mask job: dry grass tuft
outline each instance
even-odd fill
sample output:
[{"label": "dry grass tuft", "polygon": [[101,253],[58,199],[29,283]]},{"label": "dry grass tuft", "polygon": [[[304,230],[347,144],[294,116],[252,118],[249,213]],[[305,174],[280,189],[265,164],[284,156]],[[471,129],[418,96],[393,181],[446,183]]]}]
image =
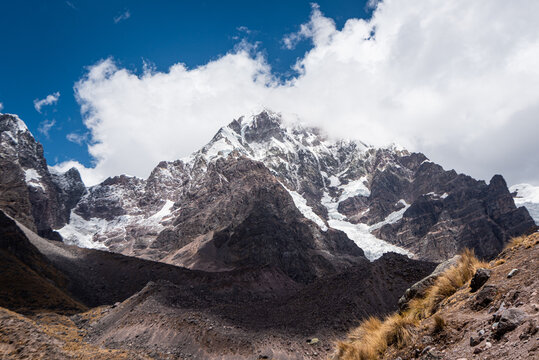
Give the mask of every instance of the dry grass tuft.
[{"label": "dry grass tuft", "polygon": [[[342,360],[365,360],[378,359],[388,347],[393,346],[401,348],[409,344],[412,340],[414,330],[421,320],[431,316],[443,301],[452,295],[460,288],[468,283],[477,269],[488,267],[488,264],[477,259],[473,251],[466,249],[461,255],[461,259],[457,265],[448,269],[438,277],[434,284],[429,288],[424,298],[418,298],[411,300],[406,311],[388,316],[382,321],[372,317],[363,322],[360,326],[349,334],[348,340],[337,344],[336,358]],[[439,315],[434,316],[434,332],[442,331],[446,325],[445,320]]]},{"label": "dry grass tuft", "polygon": [[412,337],[412,330],[418,323],[418,321],[409,316],[405,315],[398,314],[394,314],[386,318],[383,325],[385,332],[385,339],[388,345],[394,345],[399,348],[401,348],[409,344]]},{"label": "dry grass tuft", "polygon": [[437,314],[433,316],[433,319],[434,323],[432,332],[435,333],[439,333],[443,331],[446,325],[446,321],[445,320],[441,315]]},{"label": "dry grass tuft", "polygon": [[403,316],[399,314],[394,314],[385,318],[383,322],[376,318],[371,317],[364,322],[356,329],[350,333],[349,341],[338,343],[337,359],[346,359],[370,360],[379,358],[380,354],[386,350],[388,346],[393,345],[399,348],[409,345],[412,338],[412,330],[417,325],[417,321],[409,316]]},{"label": "dry grass tuft", "polygon": [[496,259],[498,260],[494,261],[493,267],[495,267],[503,264],[507,261],[504,259]]},{"label": "dry grass tuft", "polygon": [[539,233],[534,233],[534,234],[527,236],[521,236],[513,238],[509,243],[507,247],[512,250],[516,249],[520,247],[530,248],[535,245],[539,244]]},{"label": "dry grass tuft", "polygon": [[428,290],[424,299],[427,303],[427,307],[430,316],[434,312],[442,301],[454,294],[457,290],[468,282],[478,268],[487,268],[489,267],[488,263],[478,260],[475,256],[473,250],[465,249],[461,256],[459,263],[455,266],[450,268],[440,275],[432,287]]}]

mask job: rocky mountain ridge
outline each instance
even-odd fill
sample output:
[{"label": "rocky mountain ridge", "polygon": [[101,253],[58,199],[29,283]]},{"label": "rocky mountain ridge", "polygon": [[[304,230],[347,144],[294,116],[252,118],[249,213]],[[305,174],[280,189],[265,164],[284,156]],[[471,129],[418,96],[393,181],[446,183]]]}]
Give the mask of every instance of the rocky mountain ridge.
[{"label": "rocky mountain ridge", "polygon": [[[53,209],[38,213],[53,214],[35,220],[43,234],[46,226],[57,229],[66,242],[86,247],[93,247],[207,271],[224,271],[257,263],[278,265],[294,278],[304,281],[351,266],[365,257],[374,260],[389,250],[428,260],[440,261],[451,257],[464,247],[473,247],[480,256],[490,258],[497,254],[510,237],[524,233],[535,224],[525,208],[516,208],[503,178],[495,175],[489,184],[452,171],[446,171],[419,153],[411,153],[398,147],[374,148],[360,142],[329,139],[319,130],[288,122],[276,113],[265,111],[259,114],[240,118],[221,128],[208,144],[185,159],[159,163],[146,180],[123,175],[107,179],[99,185],[83,189],[76,169],[62,175],[49,173],[38,145],[28,132],[17,130],[17,134],[26,138],[31,166],[24,165],[11,172],[20,182],[21,172],[34,170],[39,176],[39,184],[31,179],[25,186],[37,194],[45,194],[47,202],[28,196],[30,209]],[[19,220],[30,211],[24,205]]]}]

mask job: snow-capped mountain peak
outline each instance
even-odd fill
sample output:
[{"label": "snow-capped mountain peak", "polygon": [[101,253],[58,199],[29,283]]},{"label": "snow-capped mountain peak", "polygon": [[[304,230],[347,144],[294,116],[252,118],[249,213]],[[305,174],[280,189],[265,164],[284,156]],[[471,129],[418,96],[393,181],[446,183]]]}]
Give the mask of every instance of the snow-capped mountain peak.
[{"label": "snow-capped mountain peak", "polygon": [[[528,229],[534,223],[524,208],[516,209],[502,177],[494,177],[490,185],[453,171],[446,171],[419,153],[411,153],[396,145],[378,149],[358,141],[330,139],[320,130],[282,119],[278,113],[264,111],[259,114],[240,118],[221,128],[205,146],[184,159],[159,163],[146,180],[123,175],[110,178],[98,185],[85,189],[77,172],[60,174],[48,171],[40,145],[10,117],[9,131],[16,129],[18,145],[9,140],[10,136],[2,132],[3,150],[13,152],[13,158],[3,157],[11,164],[22,162],[18,171],[25,190],[59,205],[54,209],[62,215],[43,219],[40,213],[35,213],[41,225],[54,224],[66,241],[82,246],[106,248],[113,251],[194,268],[215,271],[250,265],[250,261],[278,262],[287,273],[304,278],[331,266],[348,266],[364,255],[373,261],[389,250],[432,260],[441,260],[453,255],[464,246],[474,248],[479,255],[487,257],[499,250],[505,240]],[[302,257],[301,264],[309,266],[311,256],[321,261],[316,267],[297,271],[297,261],[283,255],[292,253]],[[481,234],[468,237],[469,220],[483,222]]]}]

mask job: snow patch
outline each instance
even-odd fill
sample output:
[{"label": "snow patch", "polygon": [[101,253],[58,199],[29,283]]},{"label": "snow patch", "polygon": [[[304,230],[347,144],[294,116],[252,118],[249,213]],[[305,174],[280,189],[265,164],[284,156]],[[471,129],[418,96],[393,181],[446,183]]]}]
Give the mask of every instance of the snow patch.
[{"label": "snow patch", "polygon": [[332,177],[329,177],[330,182],[330,186],[333,187],[337,187],[341,185],[341,183],[338,177],[334,175],[330,176]]},{"label": "snow patch", "polygon": [[108,227],[108,223],[106,220],[102,219],[93,218],[88,221],[83,218],[72,211],[70,218],[70,222],[60,229],[58,231],[64,240],[64,242],[71,245],[75,245],[79,247],[95,249],[107,249],[107,247],[103,244],[93,240],[94,235],[98,234]]},{"label": "snow patch", "polygon": [[26,171],[25,169],[25,174],[26,182],[36,181],[40,181],[41,177],[35,169],[27,169]]},{"label": "snow patch", "polygon": [[174,205],[174,202],[170,200],[166,200],[166,201],[163,207],[156,213],[149,218],[153,220],[159,222],[172,213],[172,209]]},{"label": "snow patch", "polygon": [[367,197],[370,196],[370,191],[365,185],[366,179],[366,175],[357,180],[351,181],[347,184],[341,185],[339,187],[342,191],[341,195],[338,202],[343,201],[351,197],[360,196],[358,195]]},{"label": "snow patch", "polygon": [[369,230],[372,231],[378,229],[387,224],[393,224],[401,220],[405,211],[410,207],[410,204],[407,204],[405,200],[401,199],[398,203],[400,203],[404,205],[404,207],[397,211],[391,213],[382,221],[377,223],[370,226]]},{"label": "snow patch", "polygon": [[38,188],[41,188],[44,192],[45,190],[41,182],[41,177],[35,169],[26,169],[25,172],[25,180],[28,185]]},{"label": "snow patch", "polygon": [[447,198],[448,197],[448,193],[443,193],[445,194],[440,195],[434,192],[430,192],[424,195],[427,195],[425,196],[437,197],[443,199]]},{"label": "snow patch", "polygon": [[211,161],[214,157],[221,156],[226,157],[228,154],[234,150],[234,148],[231,144],[227,142],[225,138],[222,138],[215,142],[214,142],[210,148],[208,148],[205,155],[206,155],[207,160]]},{"label": "snow patch", "polygon": [[307,202],[305,198],[295,191],[289,190],[283,185],[284,188],[288,191],[291,196],[293,200],[295,205],[302,214],[308,219],[312,221],[318,225],[323,231],[327,231],[328,229],[323,219],[318,216],[312,209],[311,207],[307,205]]}]

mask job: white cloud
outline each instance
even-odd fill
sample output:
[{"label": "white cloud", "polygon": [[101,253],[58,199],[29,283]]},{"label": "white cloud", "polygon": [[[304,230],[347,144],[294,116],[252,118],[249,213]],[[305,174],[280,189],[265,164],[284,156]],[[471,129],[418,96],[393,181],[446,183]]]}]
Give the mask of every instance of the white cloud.
[{"label": "white cloud", "polygon": [[43,134],[46,138],[49,138],[49,133],[56,123],[56,120],[52,119],[54,120],[45,120],[40,123],[38,129],[39,132]]},{"label": "white cloud", "polygon": [[218,128],[240,115],[254,112],[264,106],[286,114],[294,114],[312,125],[322,126],[333,135],[358,138],[377,146],[395,141],[413,150],[421,151],[446,167],[488,180],[495,173],[503,173],[511,183],[526,182],[539,183],[539,142],[537,138],[539,127],[539,25],[536,19],[539,2],[490,0],[437,2],[405,0],[388,0],[378,3],[371,20],[349,19],[341,30],[315,6],[309,23],[302,25],[299,32],[285,37],[284,43],[292,47],[301,39],[310,39],[315,47],[295,64],[300,75],[285,84],[275,80],[263,56],[241,46],[230,53],[198,68],[189,69],[179,62],[166,72],[146,72],[138,76],[108,59],[90,67],[87,75],[76,84],[75,91],[91,135],[90,155],[95,159],[95,168],[86,171],[94,180],[124,172],[145,178],[159,161],[177,159],[190,153],[208,141]]},{"label": "white cloud", "polygon": [[113,18],[114,23],[116,24],[122,21],[129,19],[131,16],[131,14],[129,10],[126,10],[124,11]]},{"label": "white cloud", "polygon": [[66,5],[73,9],[74,10],[78,10],[76,6],[71,2],[69,1],[65,1]]},{"label": "white cloud", "polygon": [[60,96],[60,92],[55,92],[55,93],[47,95],[47,97],[43,99],[35,99],[34,102],[34,106],[37,112],[41,113],[41,108],[44,106],[55,104],[58,100]]},{"label": "white cloud", "polygon": [[0,111],[2,111],[4,106],[2,102],[0,102]]},{"label": "white cloud", "polygon": [[366,5],[367,9],[375,9],[382,0],[369,0]]},{"label": "white cloud", "polygon": [[335,32],[335,24],[333,20],[323,16],[318,5],[313,3],[312,5],[312,11],[311,18],[309,22],[300,26],[300,30],[297,32],[285,35],[282,42],[287,49],[294,49],[298,42],[311,37],[314,43],[321,44],[330,41],[331,37]]},{"label": "white cloud", "polygon": [[239,32],[241,32],[247,34],[251,34],[252,31],[246,26],[240,26],[235,29]]},{"label": "white cloud", "polygon": [[66,135],[66,139],[71,142],[81,145],[85,142],[87,141],[88,135],[87,133],[83,134],[73,133],[69,133]]}]

